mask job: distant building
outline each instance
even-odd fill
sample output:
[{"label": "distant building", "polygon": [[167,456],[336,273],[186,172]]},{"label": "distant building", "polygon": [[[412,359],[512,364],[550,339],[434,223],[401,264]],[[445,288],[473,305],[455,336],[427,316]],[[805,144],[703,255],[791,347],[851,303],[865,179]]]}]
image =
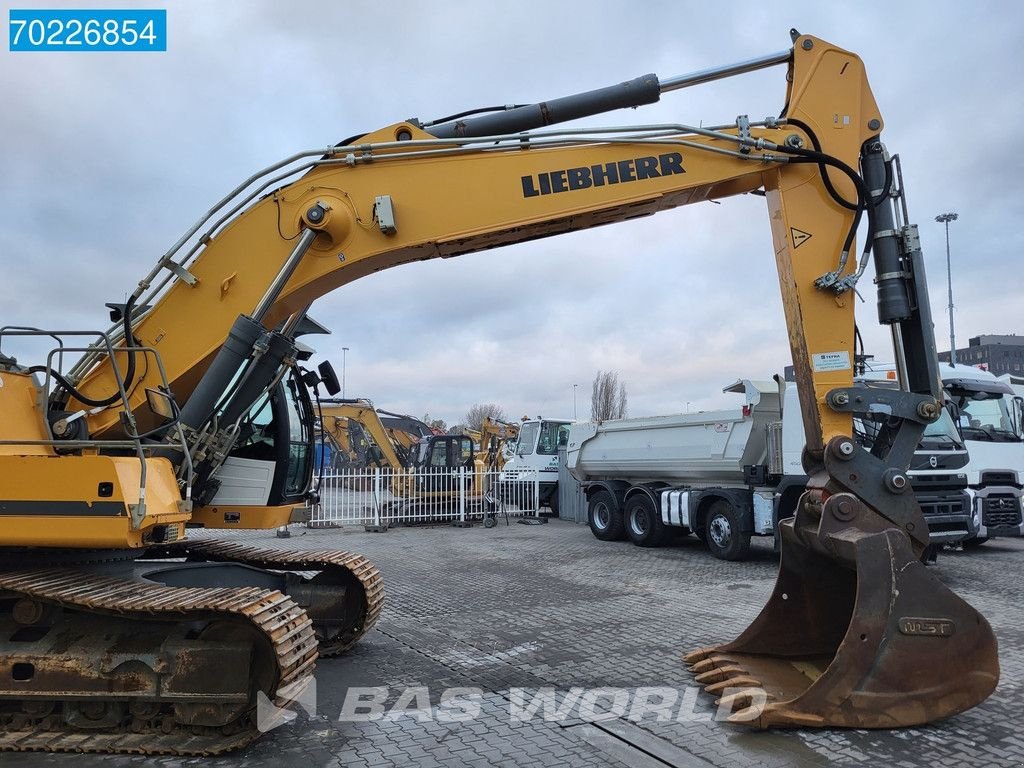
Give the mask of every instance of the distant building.
[{"label": "distant building", "polygon": [[[983,367],[996,375],[1010,374],[1017,376],[1024,374],[1024,336],[1011,335],[983,335],[969,339],[969,347],[956,350],[957,363]],[[950,362],[950,352],[939,352],[938,357],[941,362]]]}]

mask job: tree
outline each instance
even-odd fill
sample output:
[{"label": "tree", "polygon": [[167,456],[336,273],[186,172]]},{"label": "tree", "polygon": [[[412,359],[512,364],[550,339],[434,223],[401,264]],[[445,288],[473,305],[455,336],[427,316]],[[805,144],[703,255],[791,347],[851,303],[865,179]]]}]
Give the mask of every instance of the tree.
[{"label": "tree", "polygon": [[496,421],[506,421],[505,413],[501,407],[492,403],[484,403],[482,404],[475,404],[468,410],[464,420],[465,425],[471,429],[479,431],[481,429],[484,419],[488,417]]},{"label": "tree", "polygon": [[447,425],[445,421],[441,419],[432,419],[428,413],[425,413],[422,420],[429,427],[433,430],[435,434],[445,434],[447,430]]},{"label": "tree", "polygon": [[598,371],[592,385],[591,420],[596,421],[624,418],[627,412],[627,395],[624,383],[619,381],[618,372],[614,371]]}]

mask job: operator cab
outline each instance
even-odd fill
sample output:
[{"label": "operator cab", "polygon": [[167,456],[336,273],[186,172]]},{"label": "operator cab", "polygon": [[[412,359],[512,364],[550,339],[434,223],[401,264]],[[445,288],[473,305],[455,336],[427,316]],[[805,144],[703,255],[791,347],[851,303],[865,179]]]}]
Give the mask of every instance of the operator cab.
[{"label": "operator cab", "polygon": [[414,468],[428,470],[455,469],[461,467],[472,468],[474,455],[472,439],[466,435],[431,435],[422,439],[415,447],[414,454]]},{"label": "operator cab", "polygon": [[218,474],[220,485],[210,505],[280,506],[302,502],[310,486],[314,465],[313,411],[308,391],[297,370],[293,368],[270,392],[250,408],[239,424],[239,439]]}]

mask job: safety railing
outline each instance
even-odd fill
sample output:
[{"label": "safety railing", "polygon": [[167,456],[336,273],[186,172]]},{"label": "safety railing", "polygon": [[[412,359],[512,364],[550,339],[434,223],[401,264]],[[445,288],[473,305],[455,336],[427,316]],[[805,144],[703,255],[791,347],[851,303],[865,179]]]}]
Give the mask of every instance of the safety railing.
[{"label": "safety railing", "polygon": [[506,518],[537,517],[540,512],[540,490],[538,473],[521,474],[513,481],[503,479],[501,471],[464,468],[427,468],[397,472],[386,469],[326,469],[320,481],[319,501],[313,508],[310,526],[378,526],[382,528],[401,523],[460,523],[487,522]]},{"label": "safety railing", "polygon": [[[0,357],[3,341],[10,337],[32,337],[53,339],[57,345],[48,351],[45,365],[23,370],[42,375],[42,402],[49,403],[55,386],[71,386],[63,370],[66,356],[92,352],[102,346],[110,361],[116,392],[106,405],[87,407],[66,416],[63,421],[69,424],[107,407],[120,408],[125,417],[121,419],[125,439],[58,439],[48,418],[43,418],[42,425],[45,429],[46,439],[0,440],[1,445],[52,447],[59,452],[78,451],[85,449],[102,451],[131,450],[140,461],[140,471],[138,503],[130,505],[133,526],[140,526],[146,514],[147,464],[146,459],[154,449],[163,445],[142,442],[157,433],[166,433],[176,438],[176,445],[182,452],[184,473],[181,479],[183,496],[186,504],[190,506],[193,477],[193,467],[185,436],[177,417],[177,406],[169,398],[168,406],[176,412],[172,420],[146,432],[140,433],[130,404],[129,387],[116,355],[140,355],[147,369],[150,361],[157,367],[164,396],[170,397],[170,389],[165,369],[159,352],[151,346],[133,345],[115,346],[108,333],[89,330],[50,330],[21,326],[2,326],[0,330]],[[68,346],[64,337],[92,337],[99,340],[90,346]],[[8,357],[9,364],[17,370],[13,359]]]}]

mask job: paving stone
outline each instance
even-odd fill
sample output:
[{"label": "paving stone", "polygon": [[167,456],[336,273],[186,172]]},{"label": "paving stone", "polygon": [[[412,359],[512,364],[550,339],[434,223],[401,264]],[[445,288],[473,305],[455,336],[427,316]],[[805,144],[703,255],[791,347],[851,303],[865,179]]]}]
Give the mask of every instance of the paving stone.
[{"label": "paving stone", "polygon": [[[275,768],[281,764],[430,768],[485,765],[590,768],[624,764],[580,736],[584,721],[578,708],[560,721],[546,721],[544,707],[524,723],[512,719],[513,703],[524,691],[528,699],[550,689],[555,711],[573,688],[667,688],[678,692],[677,710],[669,720],[649,715],[631,724],[672,746],[664,753],[693,755],[695,765],[818,768],[829,765],[910,768],[944,766],[1018,766],[1024,763],[1024,738],[1016,718],[1024,702],[1024,602],[1018,598],[1024,543],[998,539],[971,553],[943,553],[933,572],[980,610],[992,624],[1000,644],[1002,682],[989,700],[971,711],[936,724],[899,731],[833,730],[748,731],[711,720],[716,709],[709,697],[688,694],[694,682],[679,658],[682,652],[732,638],[747,626],[770,595],[778,563],[767,541],[755,540],[751,560],[735,563],[715,560],[691,537],[660,549],[639,549],[625,542],[598,542],[585,527],[554,520],[547,526],[394,528],[386,536],[347,529],[294,529],[291,539],[275,539],[273,532],[232,532],[227,536],[258,545],[304,549],[337,549],[361,552],[378,565],[386,581],[386,604],[377,626],[346,656],[317,663],[318,715],[277,729],[242,753],[200,761],[205,768]],[[430,719],[421,720],[411,713],[356,722],[338,721],[349,688],[386,686],[388,708],[395,707],[406,685],[429,690]],[[445,722],[440,698],[446,688],[473,688],[479,716],[467,722]],[[67,766],[76,755],[3,754],[3,767]],[[187,759],[105,756],[106,768],[199,765]]]}]

